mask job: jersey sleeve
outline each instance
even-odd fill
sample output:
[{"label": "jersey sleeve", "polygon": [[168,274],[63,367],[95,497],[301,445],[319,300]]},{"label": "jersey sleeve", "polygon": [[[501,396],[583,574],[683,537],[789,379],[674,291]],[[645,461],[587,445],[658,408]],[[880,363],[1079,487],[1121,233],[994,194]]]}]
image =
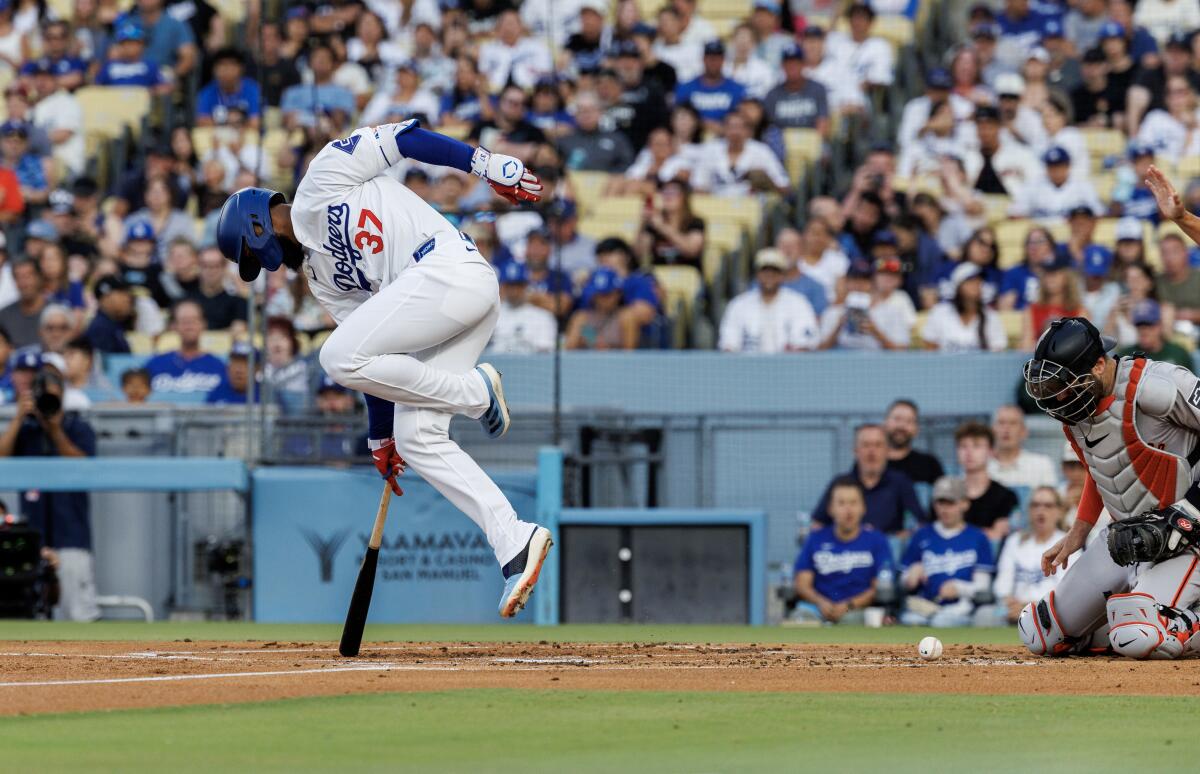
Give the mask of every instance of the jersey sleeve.
[{"label": "jersey sleeve", "polygon": [[376,127],[361,128],[347,137],[330,142],[313,159],[297,190],[296,202],[312,201],[321,204],[330,199],[344,199],[350,190],[373,179],[403,159],[396,145],[396,136],[416,127],[416,122],[411,120],[400,124],[387,124]]},{"label": "jersey sleeve", "polygon": [[1174,398],[1169,409],[1166,414],[1166,418],[1179,425],[1200,433],[1200,381],[1195,374],[1185,368],[1178,366],[1170,366],[1168,371],[1164,376],[1168,377],[1174,390]]}]

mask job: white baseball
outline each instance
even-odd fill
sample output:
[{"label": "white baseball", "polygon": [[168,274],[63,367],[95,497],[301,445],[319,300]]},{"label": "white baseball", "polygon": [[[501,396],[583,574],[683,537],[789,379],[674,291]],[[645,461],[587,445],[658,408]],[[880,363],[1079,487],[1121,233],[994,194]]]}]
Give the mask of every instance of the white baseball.
[{"label": "white baseball", "polygon": [[930,661],[935,660],[941,657],[943,650],[943,644],[937,637],[927,636],[920,641],[918,645],[918,650],[920,657],[924,660]]}]

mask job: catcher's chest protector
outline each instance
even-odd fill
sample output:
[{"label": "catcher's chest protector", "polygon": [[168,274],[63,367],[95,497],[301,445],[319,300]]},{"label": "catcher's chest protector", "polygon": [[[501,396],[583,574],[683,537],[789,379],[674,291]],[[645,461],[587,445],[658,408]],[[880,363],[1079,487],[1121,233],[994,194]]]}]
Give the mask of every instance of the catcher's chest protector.
[{"label": "catcher's chest protector", "polygon": [[1142,376],[1151,361],[1139,358],[1119,360],[1112,401],[1090,421],[1063,427],[1070,441],[1082,454],[1103,501],[1114,520],[1122,520],[1152,509],[1172,504],[1182,498],[1191,485],[1191,467],[1183,457],[1145,443],[1138,429],[1135,402],[1142,384]]}]

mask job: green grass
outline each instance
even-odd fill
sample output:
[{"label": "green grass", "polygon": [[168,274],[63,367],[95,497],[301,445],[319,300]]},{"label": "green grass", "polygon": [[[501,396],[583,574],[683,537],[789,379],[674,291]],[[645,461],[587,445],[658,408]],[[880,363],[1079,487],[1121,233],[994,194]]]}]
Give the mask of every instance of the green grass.
[{"label": "green grass", "polygon": [[1079,772],[1176,770],[1194,756],[1194,731],[1200,716],[1196,701],[1186,698],[920,695],[689,693],[479,690],[301,699],[260,704],[24,717],[0,721],[4,771],[252,772],[600,772],[847,771],[922,772],[1032,771]]},{"label": "green grass", "polygon": [[[902,627],[871,629],[861,627],[781,628],[777,627],[658,625],[566,625],[555,627],[538,627],[531,625],[373,625],[366,628],[365,641],[437,641],[500,642],[511,641],[610,642],[783,643],[914,643],[931,630]],[[201,640],[270,641],[338,641],[341,625],[270,624],[211,622],[118,622],[74,623],[19,621],[0,621],[0,640],[80,640],[141,641]],[[1019,645],[1014,629],[962,629],[938,630],[937,635],[945,644],[980,644]]]}]

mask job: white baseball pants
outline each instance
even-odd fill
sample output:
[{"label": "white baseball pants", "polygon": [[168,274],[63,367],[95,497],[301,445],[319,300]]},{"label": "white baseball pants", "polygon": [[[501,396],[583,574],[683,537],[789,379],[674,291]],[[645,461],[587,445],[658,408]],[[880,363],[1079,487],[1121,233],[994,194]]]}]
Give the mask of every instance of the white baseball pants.
[{"label": "white baseball pants", "polygon": [[455,413],[480,418],[490,403],[483,377],[473,370],[496,325],[499,301],[496,273],[486,261],[440,256],[434,251],[343,319],[321,348],[321,366],[338,384],[396,403],[394,433],[397,450],[410,467],[482,528],[501,566],[511,560],[525,547],[535,525],[522,522],[498,486],[448,435],[449,424]]}]

